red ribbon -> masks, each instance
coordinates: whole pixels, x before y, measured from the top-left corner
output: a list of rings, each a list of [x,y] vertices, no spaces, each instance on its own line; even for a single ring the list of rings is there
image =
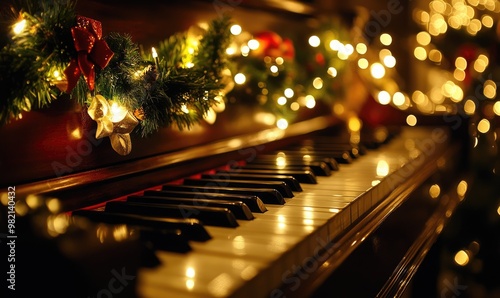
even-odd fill
[[[68,66],[64,71],[68,82],[68,86],[66,92],[70,92],[74,89],[81,74],[83,74],[90,90],[94,90],[95,80],[95,70],[94,68],[96,64],[102,69],[106,67],[114,54],[107,45],[106,41],[102,39],[102,29],[101,22],[85,17],[77,16],[77,26],[71,28],[75,49],[77,50],[78,54],[77,58],[73,58]]]

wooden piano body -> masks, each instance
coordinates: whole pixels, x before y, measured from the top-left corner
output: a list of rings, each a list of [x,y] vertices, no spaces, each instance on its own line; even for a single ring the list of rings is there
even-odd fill
[[[100,246],[93,226],[72,245],[70,239],[42,243],[37,253],[37,241],[26,240],[30,247],[22,247],[22,238],[31,238],[31,233],[21,234],[21,228],[33,229],[19,217],[17,284],[18,292],[33,293],[33,284],[37,292],[58,297],[94,296],[101,297],[270,297],[341,296],[401,296],[455,207],[464,196],[456,187],[462,178],[442,179],[458,172],[456,159],[461,153],[453,134],[445,128],[428,127],[402,130],[400,132],[393,142],[371,151],[351,165],[341,165],[340,171],[317,186],[304,186],[304,191],[281,209],[269,208],[272,212],[234,229],[208,227],[214,239],[206,243],[193,243],[191,252],[184,254],[150,250],[160,264],[147,268],[138,262],[143,248],[133,240]],[[16,198],[21,200],[34,193],[59,199],[58,211],[67,212],[96,205],[213,169],[226,166],[235,161],[250,161],[258,154],[263,154],[317,135],[340,135],[347,132],[343,121],[333,116],[330,107],[320,106],[302,113],[286,131],[258,122],[259,107],[229,103],[213,125],[203,123],[189,131],[165,129],[146,139],[134,134],[132,154],[122,157],[112,150],[108,139],[94,139],[95,124],[88,116],[85,109],[67,98],[60,98],[49,108],[26,113],[22,119],[0,128],[1,147],[0,152],[0,182],[2,191],[15,186]],[[157,1],[146,7],[122,1],[101,2],[88,1],[80,4],[82,11],[100,19],[109,31],[130,31],[144,44],[160,38],[155,35],[184,30],[194,22],[217,16],[210,1],[193,1],[189,13],[180,1],[164,4]],[[268,29],[292,31],[303,35],[312,16],[308,11],[298,13],[276,9],[272,5],[249,1],[232,9],[236,19],[252,31]],[[338,208],[321,207],[320,200],[313,202],[315,194],[333,191],[345,191],[350,201]],[[439,196],[429,195],[429,188],[435,185],[441,186]],[[377,165],[383,159],[388,173],[377,173]],[[311,200],[310,205],[294,206],[300,200]],[[407,149],[409,141],[418,154]],[[156,22],[144,21],[146,15]],[[63,286],[53,279],[63,280]]]

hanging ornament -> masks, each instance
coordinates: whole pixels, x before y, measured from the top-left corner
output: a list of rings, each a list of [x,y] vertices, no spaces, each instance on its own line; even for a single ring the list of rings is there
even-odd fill
[[[102,39],[102,29],[101,22],[81,16],[77,16],[77,26],[71,28],[71,31],[75,47],[78,53],[78,57],[71,60],[70,65],[66,68],[64,72],[68,81],[67,92],[71,92],[76,85],[81,74],[83,74],[90,90],[94,90],[95,78],[95,65],[97,64],[101,69],[106,67],[114,54],[107,45],[106,41]]]
[[[96,139],[107,137],[109,137],[111,142],[112,148],[121,155],[128,155],[131,151],[132,145],[130,135],[129,135],[138,124],[137,118],[124,107],[119,105],[115,102],[109,102],[101,95],[97,95],[93,98],[88,110],[88,114],[93,120],[97,122]]]

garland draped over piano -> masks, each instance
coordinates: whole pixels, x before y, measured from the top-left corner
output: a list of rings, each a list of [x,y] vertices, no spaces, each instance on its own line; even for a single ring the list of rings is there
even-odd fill
[[[174,35],[162,42],[150,53],[143,53],[128,35],[116,33],[103,36],[100,21],[77,15],[74,0],[43,0],[39,1],[25,1],[21,7],[11,8],[17,15],[13,18],[11,30],[0,41],[0,126],[22,117],[22,112],[47,106],[65,93],[88,107],[89,114],[98,124],[96,138],[109,136],[113,147],[120,154],[128,154],[131,149],[129,134],[137,125],[142,136],[151,134],[160,128],[175,125],[180,129],[188,128],[197,123],[221,101],[225,95],[223,74],[227,67],[226,49],[230,42],[229,17],[222,17],[211,22],[208,27]]]

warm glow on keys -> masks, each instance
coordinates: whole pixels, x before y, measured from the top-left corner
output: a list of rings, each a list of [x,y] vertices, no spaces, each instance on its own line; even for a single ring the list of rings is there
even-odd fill
[[[377,173],[377,177],[384,177],[388,175],[389,173],[389,165],[387,161],[385,160],[379,160],[377,164],[376,173]]]

